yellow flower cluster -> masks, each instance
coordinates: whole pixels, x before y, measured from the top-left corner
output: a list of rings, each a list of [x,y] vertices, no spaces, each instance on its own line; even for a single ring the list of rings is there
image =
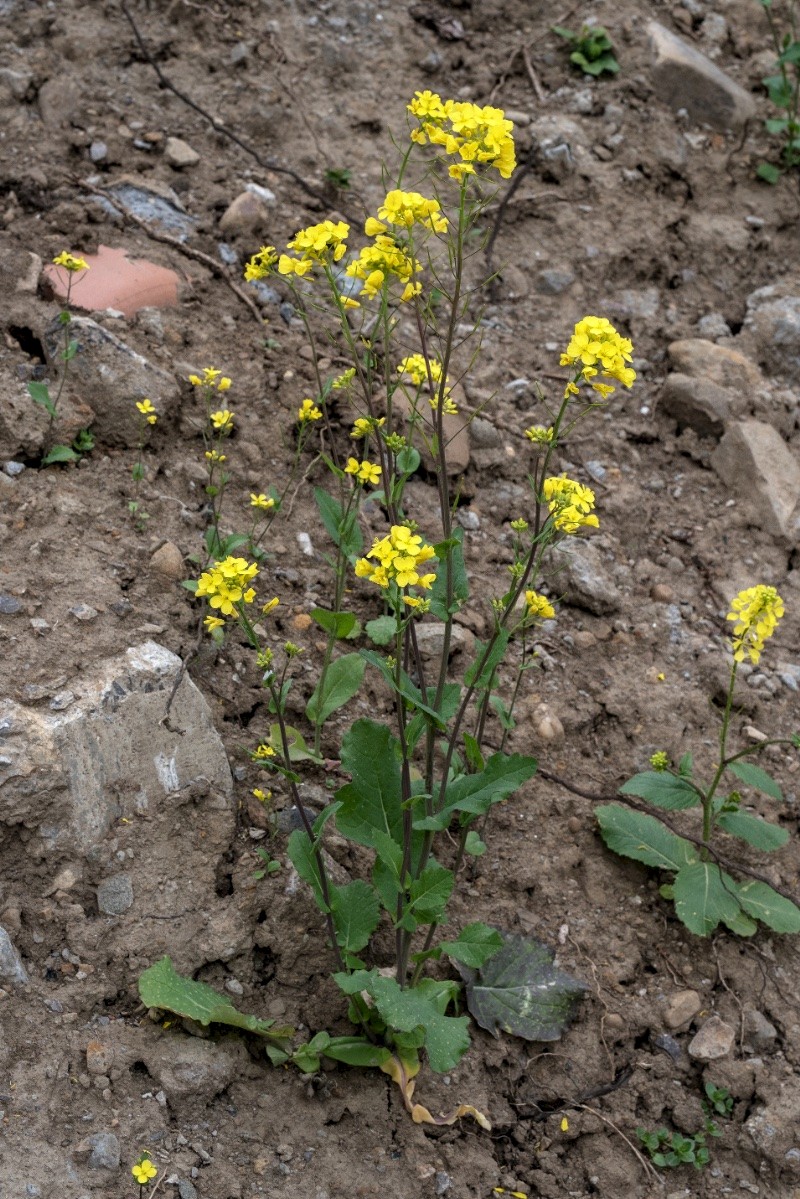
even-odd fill
[[[158,417],[154,407],[149,399],[145,398],[143,401],[135,403],[136,408],[145,419],[148,424],[153,425],[157,422]]]
[[[387,194],[383,204],[378,210],[378,219],[371,217],[365,222],[365,233],[369,238],[387,232],[387,226],[402,226],[410,229],[416,222],[437,233],[445,233],[448,226],[447,218],[441,213],[440,203],[434,199],[429,199],[417,192],[406,192],[396,188]]]
[[[525,430],[525,435],[528,440],[537,445],[548,445],[553,442],[554,432],[553,427],[535,426],[534,424]]]
[[[75,273],[85,271],[90,269],[88,262],[84,259],[74,255],[66,251],[63,251],[52,260],[54,265],[62,267],[70,273]]]
[[[208,367],[203,369],[202,376],[193,374],[188,377],[188,381],[195,387],[206,387],[212,390],[217,390],[221,392],[227,391],[231,386],[232,382],[230,378],[223,376],[221,371],[214,368]]]
[[[368,437],[373,431],[381,427],[385,424],[385,417],[380,418],[368,417],[360,417],[355,420],[350,436],[355,439]]]
[[[649,762],[652,768],[657,772],[663,772],[669,767],[669,757],[665,751],[657,751],[650,757]]]
[[[446,154],[459,157],[460,161],[450,166],[449,175],[460,180],[466,175],[475,173],[476,163],[495,167],[503,179],[509,179],[516,165],[512,123],[501,109],[452,100],[442,101],[438,95],[427,90],[415,93],[415,97],[407,107],[409,112],[419,120],[419,128],[411,131],[411,139],[421,145],[430,144],[443,147]]]
[[[595,499],[594,492],[589,488],[564,476],[545,478],[543,485],[543,497],[548,504],[553,523],[558,530],[567,534],[573,534],[583,527],[599,527],[598,517],[593,514]]]
[[[555,610],[549,601],[543,596],[532,590],[526,590],[525,594],[526,612],[526,617],[544,620],[553,618],[555,615]]]
[[[354,475],[359,482],[376,485],[380,482],[381,466],[370,462],[366,460],[359,461],[353,457],[349,457],[346,465],[344,468],[345,473]]]
[[[297,419],[300,424],[305,424],[322,419],[322,412],[310,398],[305,398],[297,412]]]
[[[362,248],[357,259],[348,265],[345,273],[350,277],[361,279],[365,282],[360,294],[372,298],[380,292],[386,282],[393,277],[405,286],[400,298],[403,302],[408,301],[421,291],[421,283],[412,281],[414,274],[421,272],[422,267],[419,261],[407,254],[389,234],[378,234],[374,239],[373,243]]]
[[[329,219],[298,232],[292,241],[288,243],[287,248],[295,253],[298,257],[281,254],[278,263],[278,272],[282,275],[295,274],[302,277],[308,274],[315,264],[326,264],[339,261],[346,252],[346,239],[349,233],[349,225],[342,221],[334,222]]]
[[[432,546],[424,544],[421,536],[413,533],[406,526],[391,526],[388,536],[376,540],[366,557],[356,561],[355,572],[358,577],[365,578],[382,588],[388,588],[391,582],[401,589],[411,586],[417,586],[425,590],[431,587],[436,577],[434,573],[424,574],[419,573],[421,567],[436,556]],[[415,601],[409,606],[417,606],[414,597],[406,597]]]
[[[275,247],[270,245],[261,247],[250,259],[245,268],[244,277],[247,282],[255,281],[266,277],[273,273],[273,269],[278,260],[278,256]]]
[[[439,408],[440,393],[437,385],[442,381],[442,364],[435,359],[426,359],[422,353],[416,353],[401,360],[397,367],[397,375],[406,376],[415,387],[420,387],[428,384],[430,371],[430,379],[434,385],[434,393],[429,400],[431,407],[435,410]],[[450,388],[446,387],[444,393],[443,411],[447,414],[454,415],[458,413],[458,409],[451,397]]]
[[[775,632],[778,622],[784,615],[783,601],[773,586],[758,585],[741,591],[731,602],[731,609],[726,619],[735,623],[733,631],[733,654],[735,662],[742,662],[747,655],[753,664],[757,664],[765,642]]]
[[[571,340],[560,360],[562,366],[582,364],[581,375],[604,399],[616,389],[612,385],[595,380],[599,373],[601,378],[618,380],[627,388],[631,387],[636,378],[635,371],[627,365],[632,359],[632,342],[622,336],[606,318],[587,316],[576,324]],[[567,395],[577,393],[577,387],[573,383],[567,387]]]
[[[258,566],[254,563],[248,564],[245,558],[229,556],[224,560],[213,565],[210,570],[200,575],[195,594],[199,597],[207,596],[211,608],[218,611],[224,616],[233,616],[241,605],[252,603],[255,597],[255,589],[247,586],[258,573]]]
[[[209,419],[214,429],[222,436],[230,434],[233,430],[234,415],[229,409],[223,409],[211,413]]]
[[[334,379],[331,384],[331,390],[347,389],[352,381],[356,372],[354,366],[345,371],[339,376]]]

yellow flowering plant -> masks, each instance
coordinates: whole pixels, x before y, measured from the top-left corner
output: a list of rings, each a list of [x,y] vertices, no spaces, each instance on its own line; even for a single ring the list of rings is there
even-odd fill
[[[748,937],[756,932],[759,920],[778,933],[800,932],[800,906],[740,859],[730,860],[718,834],[726,834],[761,852],[775,852],[788,842],[788,829],[750,813],[741,786],[782,804],[783,796],[779,784],[762,766],[746,759],[757,758],[771,745],[800,749],[800,736],[767,739],[731,753],[728,748],[738,667],[744,661],[757,666],[767,640],[773,636],[784,613],[784,603],[774,587],[761,584],[744,589],[732,600],[726,620],[733,624],[729,645],[730,677],[719,733],[717,759],[705,779],[697,769],[692,753],[685,753],[674,766],[667,752],[659,750],[650,757],[650,770],[634,775],[618,791],[624,803],[604,803],[595,809],[604,841],[616,852],[672,874],[673,878],[660,888],[662,896],[673,901],[678,918],[697,936],[708,936],[722,923],[734,933]],[[698,811],[702,826],[677,828],[668,817],[650,813],[639,801],[661,811]],[[726,776],[735,782],[723,788]]]

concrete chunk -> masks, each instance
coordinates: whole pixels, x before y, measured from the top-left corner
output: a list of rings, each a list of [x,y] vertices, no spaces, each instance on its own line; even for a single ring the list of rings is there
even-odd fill
[[[654,89],[659,98],[675,110],[685,108],[692,120],[722,131],[739,129],[755,115],[756,107],[753,97],[695,48],[657,22],[651,21],[647,27],[653,56],[651,77]]]
[[[712,467],[731,490],[753,521],[775,537],[793,541],[800,531],[800,466],[778,432],[773,427],[762,422],[748,420],[732,422],[711,458]]]

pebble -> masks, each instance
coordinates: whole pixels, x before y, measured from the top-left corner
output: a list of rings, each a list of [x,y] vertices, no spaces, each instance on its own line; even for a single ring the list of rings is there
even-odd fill
[[[563,743],[565,736],[565,732],[561,721],[546,704],[539,704],[533,712],[534,733],[539,741],[550,745],[558,745]]]
[[[21,475],[26,468],[24,463],[13,461],[7,461],[3,468],[5,473],[12,478]]]
[[[230,993],[241,997],[244,993],[243,985],[236,978],[228,978],[225,983],[225,989]]]
[[[291,625],[294,630],[299,631],[305,631],[309,629],[313,623],[312,617],[306,613],[300,613],[292,618]]]
[[[167,137],[164,149],[164,158],[175,170],[193,166],[200,162],[200,154],[181,139],[176,137]]]
[[[150,559],[150,567],[154,572],[174,581],[182,580],[186,573],[182,553],[174,543],[167,541],[157,550],[153,553]]]
[[[181,1179],[178,1183],[178,1191],[179,1199],[197,1199],[198,1193],[195,1187],[189,1180]]]
[[[105,880],[98,886],[97,893],[98,906],[101,913],[109,915],[121,915],[132,906],[134,898],[132,882],[130,875],[123,873],[111,877]]]
[[[6,930],[0,926],[0,977],[7,981],[25,985],[29,980],[18,953]]]
[[[673,1061],[678,1062],[682,1055],[681,1047],[675,1039],[668,1034],[662,1033],[653,1038],[653,1043],[655,1047],[661,1049],[671,1057]]]
[[[667,1026],[671,1029],[677,1029],[688,1023],[702,1009],[702,998],[695,990],[684,990],[673,995],[666,1006],[664,1013],[664,1019]]]
[[[257,235],[268,227],[270,220],[270,215],[266,204],[260,198],[249,191],[244,191],[234,198],[220,219],[219,226],[223,233],[234,235]]]
[[[76,698],[75,694],[69,690],[63,690],[54,695],[50,701],[49,706],[52,711],[60,711],[64,710],[74,703]]]
[[[12,615],[17,613],[21,610],[21,605],[19,601],[13,597],[0,593],[0,614],[5,615]]]
[[[108,1075],[114,1061],[115,1053],[113,1047],[105,1045],[101,1041],[93,1040],[87,1044],[86,1053],[87,1070],[91,1075],[100,1076]]]
[[[81,1142],[75,1151],[80,1154],[89,1153],[89,1167],[96,1169],[118,1170],[120,1165],[120,1146],[118,1138],[111,1132],[100,1132],[91,1135]]]
[[[674,591],[668,584],[662,583],[657,583],[651,589],[650,595],[652,600],[656,602],[670,604],[674,601]]]
[[[313,557],[315,553],[314,548],[309,535],[307,532],[299,532],[296,536],[297,543],[300,547],[303,554],[309,557]]]
[[[90,160],[94,163],[99,163],[105,160],[108,156],[108,148],[105,142],[99,141],[93,141],[90,146],[89,151]]]
[[[712,1061],[728,1056],[733,1046],[735,1038],[735,1030],[718,1016],[714,1015],[705,1021],[689,1044],[688,1049],[689,1056],[698,1061]]]
[[[756,1010],[748,1010],[744,1013],[743,1028],[744,1033],[743,1044],[743,1050],[748,1053],[762,1054],[774,1051],[778,1034],[776,1029],[762,1013]]]
[[[85,604],[79,604],[69,609],[69,613],[76,619],[85,622],[93,621],[98,615],[97,610],[90,606]]]
[[[459,509],[457,513],[457,521],[466,531],[476,531],[480,529],[480,519],[478,514],[468,509]]]

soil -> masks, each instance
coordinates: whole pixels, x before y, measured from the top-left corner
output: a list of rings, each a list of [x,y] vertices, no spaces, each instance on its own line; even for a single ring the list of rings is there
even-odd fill
[[[187,803],[152,820],[122,822],[92,856],[46,856],[32,831],[0,825],[0,917],[32,976],[28,988],[0,990],[0,1197],[133,1197],[130,1165],[145,1147],[164,1174],[160,1196],[238,1199],[253,1195],[488,1197],[496,1186],[533,1196],[800,1195],[800,958],[796,941],[761,930],[753,939],[690,936],[658,893],[658,877],[604,849],[589,801],[539,779],[494,813],[487,852],[453,904],[454,926],[479,918],[557,946],[559,964],[588,985],[578,1018],[557,1044],[541,1045],[475,1031],[473,1048],[450,1077],[423,1071],[418,1096],[433,1111],[471,1102],[492,1120],[490,1134],[468,1120],[445,1130],[413,1125],[385,1076],[335,1067],[310,1081],[266,1064],[256,1045],[236,1036],[194,1042],[183,1028],[152,1023],[138,1002],[138,974],[167,952],[181,969],[219,987],[235,979],[243,1008],[315,1030],[348,1027],[309,893],[292,884],[280,835],[272,848],[283,869],[256,883],[259,811],[247,800],[259,779],[247,753],[270,723],[251,654],[235,638],[221,651],[197,636],[198,610],[187,592],[150,562],[166,541],[178,547],[188,577],[205,529],[200,408],[186,375],[212,363],[235,380],[227,399],[237,414],[227,520],[247,521],[249,492],[286,484],[294,452],[294,411],[314,385],[302,330],[271,300],[254,311],[206,264],[102,209],[84,183],[103,188],[123,178],[173,191],[194,222],[184,245],[220,262],[220,242],[243,264],[264,240],[281,245],[299,228],[332,214],[362,217],[382,200],[381,164],[415,89],[495,103],[516,114],[521,159],[541,118],[569,119],[573,166],[561,173],[540,156],[508,207],[493,250],[498,279],[473,305],[482,322],[482,353],[465,387],[470,404],[487,406],[458,495],[473,594],[463,624],[480,637],[509,557],[508,522],[525,511],[528,458],[520,430],[543,415],[533,385],[557,386],[559,349],[587,311],[607,315],[634,339],[638,382],[572,437],[560,464],[595,488],[602,527],[591,537],[613,598],[561,603],[509,743],[586,791],[609,794],[658,749],[712,758],[724,673],[725,605],[740,587],[768,581],[786,597],[787,614],[758,671],[742,684],[732,734],[738,739],[797,727],[797,693],[778,671],[799,661],[798,564],[789,544],[757,527],[708,463],[714,447],[657,410],[671,341],[709,335],[760,361],[766,409],[796,452],[797,383],[780,375],[773,354],[743,329],[747,297],[758,287],[799,278],[796,180],[769,189],[754,170],[774,149],[763,129],[769,40],[760,5],[744,0],[669,5],[632,0],[559,8],[510,0],[414,5],[375,0],[130,1],[130,10],[160,70],[263,157],[293,170],[329,199],[327,209],[287,175],[264,167],[159,82],[116,2],[0,0],[0,64],[23,79],[0,95],[0,256],[121,249],[178,272],[183,281],[179,304],[126,317],[95,312],[99,324],[181,382],[180,404],[159,422],[144,453],[143,522],[128,518],[136,450],[105,433],[78,466],[42,468],[33,442],[9,451],[27,467],[0,489],[0,589],[20,610],[0,617],[4,693],[19,702],[50,698],[102,660],[150,637],[182,656],[207,699],[235,772],[236,817]],[[306,613],[330,602],[325,536],[305,485],[275,523],[262,582],[283,601],[277,629],[305,647],[295,690],[301,710],[322,654]],[[756,97],[759,117],[734,137],[691,125],[652,95],[645,21],[654,16],[700,49]],[[735,1103],[704,1171],[678,1170],[656,1183],[633,1153],[637,1127],[697,1130],[704,1081],[728,1088]],[[37,376],[45,330],[59,308],[34,287],[0,300],[0,395]],[[622,70],[595,81],[573,70],[551,24],[577,25],[588,12],[612,32]],[[713,1012],[737,1031],[731,1054],[703,1067],[685,1052],[695,1029]],[[787,794],[783,807],[753,799],[756,808],[797,834],[798,760],[777,750],[767,762]],[[275,193],[264,225],[220,230],[220,217],[251,181]],[[118,918],[98,912],[95,885],[120,860],[134,877],[135,905]],[[368,672],[363,693],[326,728],[324,751],[332,761],[348,721],[387,708],[387,697]],[[799,840],[750,861],[797,894]],[[434,537],[435,479],[423,470],[410,487],[410,513]],[[121,1169],[90,1167],[84,1137],[110,1132],[121,1148]],[[701,998],[693,1024],[669,1030],[664,1008],[687,989]],[[312,805],[342,780],[334,765],[303,783]],[[163,150],[169,136],[190,144],[200,161],[173,168]],[[754,1051],[745,1032],[749,1011],[763,1014],[775,1032]],[[542,739],[542,705],[562,723],[564,738]],[[324,172],[349,170],[350,189],[338,193]],[[344,450],[351,415],[342,405],[335,431]],[[363,587],[352,600],[360,616],[376,615]],[[346,364],[337,347],[327,348],[323,374]],[[368,536],[384,528],[377,507],[365,519]],[[334,838],[332,855],[353,866]]]

